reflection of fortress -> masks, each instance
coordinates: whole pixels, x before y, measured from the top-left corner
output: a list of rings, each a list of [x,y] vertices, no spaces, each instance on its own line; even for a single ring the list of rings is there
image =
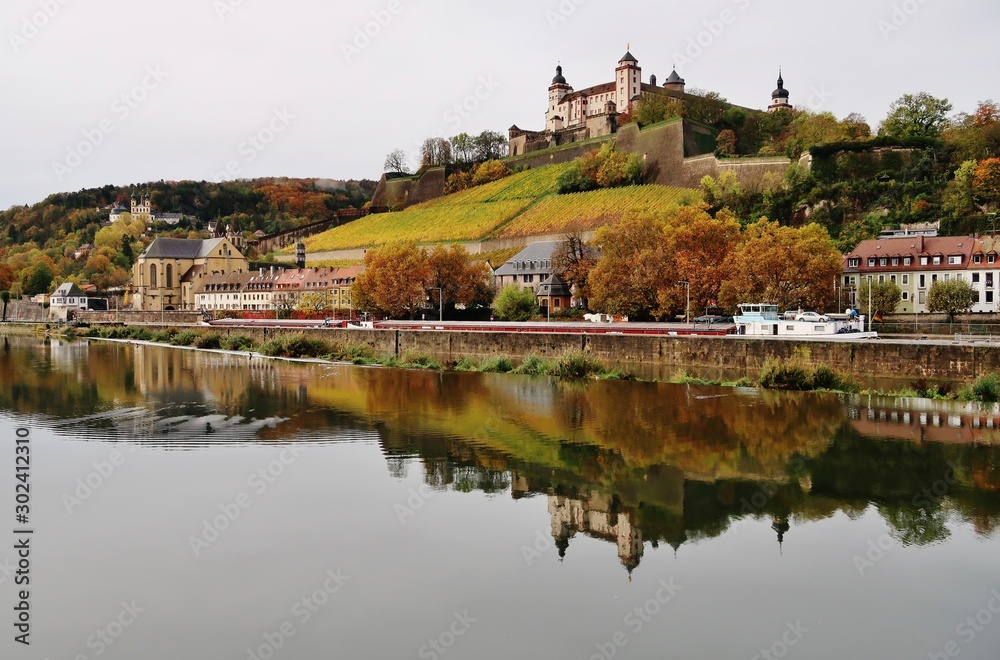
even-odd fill
[[[587,495],[584,500],[548,494],[548,507],[551,517],[552,535],[559,550],[560,558],[564,556],[570,539],[578,532],[615,543],[622,563],[630,573],[638,565],[643,553],[643,544],[640,530],[634,524],[632,513],[626,510],[619,512],[607,494],[594,491]]]

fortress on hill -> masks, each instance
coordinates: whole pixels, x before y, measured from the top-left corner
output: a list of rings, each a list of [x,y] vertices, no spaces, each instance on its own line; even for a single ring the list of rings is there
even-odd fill
[[[575,91],[563,74],[563,67],[559,64],[548,90],[548,102],[545,114],[545,129],[541,131],[522,130],[516,124],[509,129],[509,152],[511,156],[523,155],[528,152],[611,134],[617,132],[619,116],[632,112],[635,104],[644,97],[663,95],[673,102],[681,102],[693,96],[686,93],[686,83],[674,68],[661,87],[657,83],[656,75],[651,75],[648,82],[642,82],[642,67],[629,50],[618,62],[611,81]],[[789,102],[790,95],[779,72],[777,87],[772,93],[768,111],[793,108]]]
[[[621,124],[621,116],[630,114],[639,100],[661,94],[676,103],[702,98],[687,92],[686,82],[674,68],[661,86],[653,74],[644,82],[639,61],[629,51],[618,61],[611,81],[576,90],[568,82],[560,64],[548,89],[543,131],[523,130],[515,124],[509,130],[509,155],[505,161],[509,167],[526,169],[569,162],[610,142],[622,151],[640,154],[645,162],[649,182],[667,186],[697,188],[705,175],[717,176],[726,171],[735,172],[744,188],[760,189],[770,184],[769,173],[781,178],[791,161],[785,157],[719,158],[715,156],[717,132],[709,126],[682,117],[643,127],[634,122]],[[374,194],[373,205],[399,209],[443,196],[446,177],[454,171],[453,165],[426,169],[416,175],[384,174]],[[790,94],[779,71],[776,89],[772,93],[768,111],[791,109]],[[760,112],[749,108],[741,108],[748,112]]]

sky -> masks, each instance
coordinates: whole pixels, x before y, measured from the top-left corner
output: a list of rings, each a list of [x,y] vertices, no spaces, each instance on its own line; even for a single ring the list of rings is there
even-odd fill
[[[617,60],[629,49],[641,64],[644,81],[654,73],[662,83],[675,64],[689,86],[718,92],[735,104],[765,109],[781,68],[793,105],[843,116],[858,111],[875,129],[895,99],[921,90],[951,100],[956,112],[974,112],[978,100],[999,99],[1000,4],[993,0],[849,0],[822,3],[805,0],[612,1],[608,0],[506,0],[500,3],[437,0],[4,0],[0,9],[0,81],[6,97],[0,105],[0,208],[37,202],[51,193],[160,180],[224,180],[270,176],[342,179],[379,178],[386,154],[398,147],[413,155],[425,138],[508,128],[543,129],[548,86],[559,62],[570,85],[578,89],[612,80]]]

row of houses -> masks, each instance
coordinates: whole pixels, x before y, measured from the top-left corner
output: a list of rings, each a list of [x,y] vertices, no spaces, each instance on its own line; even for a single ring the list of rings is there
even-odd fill
[[[303,306],[326,309],[351,311],[353,307],[351,287],[362,270],[361,265],[342,268],[328,268],[260,269],[253,271],[214,272],[207,275],[201,284],[194,292],[194,308],[207,311],[272,311],[282,309],[293,309]]]
[[[903,293],[896,313],[927,313],[927,296],[931,286],[938,281],[963,280],[969,283],[976,292],[976,299],[971,311],[975,313],[995,313],[1000,311],[1000,236],[974,234],[966,236],[934,236],[918,235],[887,237],[863,241],[843,257],[842,287],[847,301],[854,305],[857,288],[865,281],[895,283]]]

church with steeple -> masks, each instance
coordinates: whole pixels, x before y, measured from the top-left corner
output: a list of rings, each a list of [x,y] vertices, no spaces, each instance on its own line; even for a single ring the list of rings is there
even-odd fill
[[[555,146],[607,135],[617,132],[620,116],[631,112],[635,103],[643,97],[658,94],[666,95],[672,102],[682,102],[686,96],[686,82],[674,68],[662,85],[658,85],[656,75],[650,75],[648,81],[643,80],[642,68],[634,55],[628,50],[617,62],[612,81],[576,90],[568,82],[561,64],[556,67],[556,74],[549,85],[544,131],[526,131],[515,125],[509,129],[510,155],[515,156],[550,146]],[[778,87],[773,93],[769,111],[791,108],[789,94],[779,73]]]

